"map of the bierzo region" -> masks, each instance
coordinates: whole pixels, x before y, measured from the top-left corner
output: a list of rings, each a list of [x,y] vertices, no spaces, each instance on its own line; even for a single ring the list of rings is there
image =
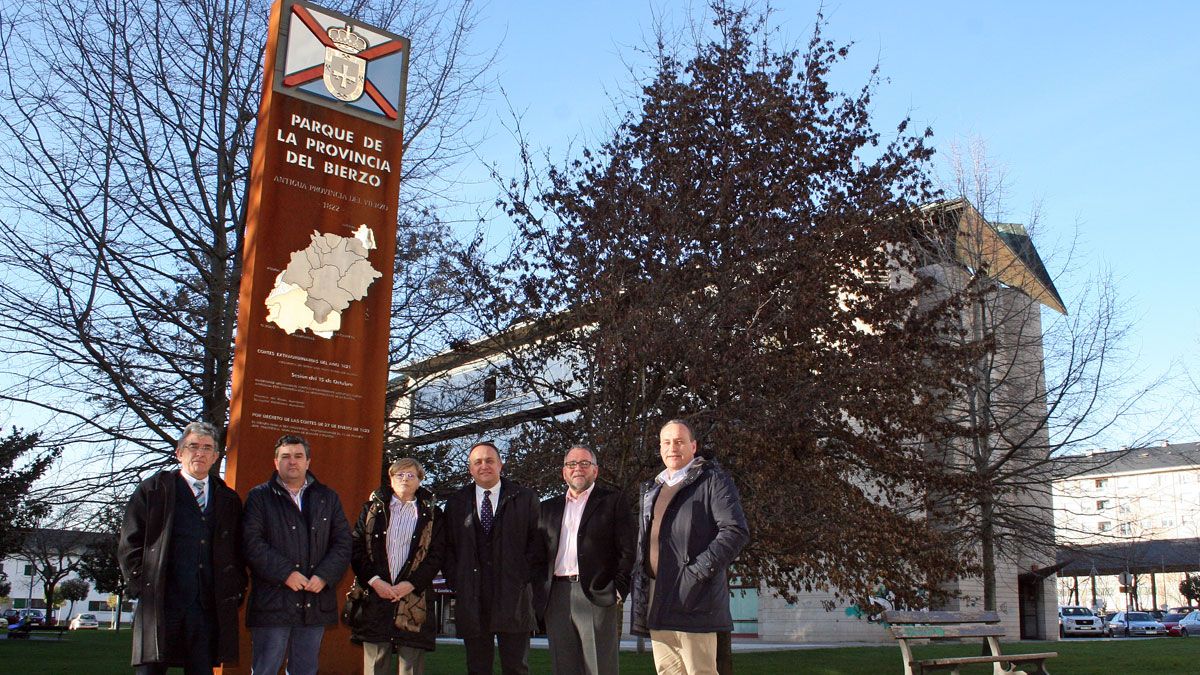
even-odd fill
[[[289,334],[308,329],[318,336],[328,339],[341,327],[341,313],[353,302],[364,298],[370,285],[383,275],[368,262],[368,250],[376,248],[373,231],[364,224],[357,229],[352,238],[314,231],[310,243],[305,249],[293,252],[288,267],[276,277],[274,286],[265,301],[268,312],[267,319]]]

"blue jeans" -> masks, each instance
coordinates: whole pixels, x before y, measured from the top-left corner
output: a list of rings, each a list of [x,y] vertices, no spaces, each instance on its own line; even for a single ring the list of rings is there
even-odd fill
[[[286,659],[288,675],[316,675],[318,666],[318,658],[325,625],[311,626],[251,627],[253,660],[252,665],[252,674],[265,675],[275,675]]]

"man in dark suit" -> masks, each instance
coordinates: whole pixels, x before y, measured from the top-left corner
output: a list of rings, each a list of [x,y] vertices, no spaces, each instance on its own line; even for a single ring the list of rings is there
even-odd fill
[[[464,639],[468,673],[490,675],[497,643],[503,672],[507,675],[524,675],[528,673],[529,636],[536,626],[532,602],[532,584],[536,573],[544,567],[545,550],[538,528],[538,499],[533,491],[501,477],[503,464],[496,446],[488,441],[472,446],[467,465],[474,481],[456,492],[447,500],[445,516],[447,543],[442,571],[455,593],[457,635]]]
[[[140,483],[129,501],[119,541],[118,556],[123,575],[128,580],[130,597],[139,600],[134,618],[132,663],[137,673],[146,675],[166,673],[168,666],[183,666],[186,675],[211,674],[213,665],[238,661],[238,609],[247,581],[240,548],[241,500],[212,470],[219,457],[216,429],[208,423],[189,423],[175,447],[180,469],[160,472]]]
[[[573,446],[565,456],[562,473],[567,486],[565,494],[545,500],[541,503],[540,526],[547,545],[547,569],[535,593],[539,613],[545,620],[554,673],[565,675],[579,673],[594,675],[617,673],[621,615],[617,602],[628,595],[634,555],[636,527],[631,509],[626,507],[620,493],[596,484],[599,471],[597,456],[586,446]]]

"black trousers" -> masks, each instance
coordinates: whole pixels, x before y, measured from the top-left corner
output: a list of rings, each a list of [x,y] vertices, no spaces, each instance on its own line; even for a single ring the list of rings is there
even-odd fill
[[[165,675],[169,667],[183,667],[185,675],[212,675],[214,662],[215,624],[211,609],[205,609],[197,603],[188,607],[173,611],[168,610],[164,615],[166,644],[169,650],[170,658],[165,662],[141,665],[135,668],[136,675]]]
[[[530,635],[527,631],[486,633],[471,637],[464,637],[464,646],[466,650],[467,669],[469,675],[492,675],[495,648],[498,643],[501,668],[504,675],[529,675],[528,656]],[[493,597],[492,585],[489,583],[484,585],[481,595],[480,618],[480,626],[491,626],[491,608]],[[485,568],[485,577],[489,576]]]
[[[491,633],[464,639],[464,645],[466,649],[467,666],[469,675],[491,675],[493,671],[493,663],[495,647],[498,643],[501,668],[504,675],[528,675],[529,671],[528,662],[529,632],[503,632]]]

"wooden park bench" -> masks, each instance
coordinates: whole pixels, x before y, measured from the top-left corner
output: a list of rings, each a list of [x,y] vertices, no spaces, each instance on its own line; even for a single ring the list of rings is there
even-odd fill
[[[60,621],[53,625],[42,625],[34,628],[34,631],[45,639],[50,639],[50,636],[59,641],[63,641],[69,626],[68,622]]]
[[[1059,655],[1055,652],[1002,655],[999,639],[1004,636],[998,613],[991,611],[891,611],[884,612],[883,620],[889,625],[892,636],[899,641],[903,658],[905,675],[911,675],[946,670],[958,675],[963,665],[992,663],[994,675],[1017,673],[1048,675],[1044,662]],[[981,638],[989,647],[991,655],[924,659],[920,660],[914,658],[910,643],[914,640],[959,640],[965,638]],[[1017,664],[1028,664],[1019,669]]]

